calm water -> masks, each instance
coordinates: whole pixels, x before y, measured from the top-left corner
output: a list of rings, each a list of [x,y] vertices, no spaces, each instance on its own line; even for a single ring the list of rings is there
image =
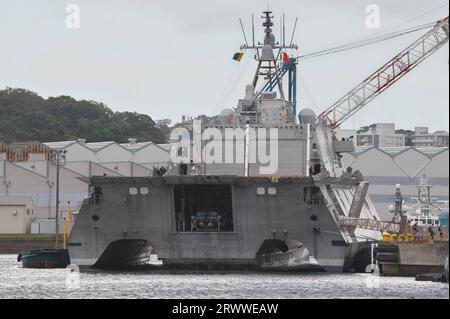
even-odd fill
[[[366,274],[317,274],[313,275],[303,274],[262,274],[258,273],[192,274],[143,272],[103,272],[84,270],[79,273],[70,273],[64,269],[22,269],[20,264],[16,262],[16,255],[0,255],[0,298],[188,298],[346,298],[449,298],[449,288],[447,284],[427,282],[417,282],[412,278],[389,278]]]

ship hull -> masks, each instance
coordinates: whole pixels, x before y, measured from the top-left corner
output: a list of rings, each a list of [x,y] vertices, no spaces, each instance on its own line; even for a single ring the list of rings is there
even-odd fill
[[[18,260],[22,262],[22,268],[65,268],[71,264],[68,250],[64,249],[43,249],[37,250],[25,251],[19,254]]]
[[[268,178],[244,178],[233,176],[172,176],[151,178],[133,178],[101,177],[92,179],[91,184],[101,190],[101,196],[92,196],[84,201],[71,234],[69,249],[73,264],[103,268],[101,260],[108,254],[117,258],[108,258],[108,268],[128,266],[119,253],[110,253],[118,241],[133,243],[139,242],[144,246],[149,246],[152,252],[157,254],[166,269],[278,270],[285,271],[312,270],[342,272],[348,245],[341,230],[334,220],[311,178],[290,178],[275,180]],[[256,254],[265,240],[274,238],[299,241],[309,252],[309,256],[316,261],[312,264],[302,261],[297,264],[279,265],[270,269],[259,263]],[[223,219],[217,223],[203,216],[193,226],[193,211],[204,210],[203,203],[209,202]],[[196,194],[196,187],[200,187],[201,195]],[[122,245],[121,250],[128,250]]]

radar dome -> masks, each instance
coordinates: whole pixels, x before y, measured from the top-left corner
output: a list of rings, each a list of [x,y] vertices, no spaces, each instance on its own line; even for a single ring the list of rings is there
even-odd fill
[[[298,116],[300,124],[312,124],[315,122],[316,116],[313,110],[306,108],[301,110]]]

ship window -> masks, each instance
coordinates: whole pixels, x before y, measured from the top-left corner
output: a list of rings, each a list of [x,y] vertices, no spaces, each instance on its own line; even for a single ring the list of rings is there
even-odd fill
[[[130,187],[129,190],[129,194],[132,195],[137,195],[138,193],[138,189],[135,187]]]
[[[276,195],[277,193],[277,189],[274,187],[269,187],[268,190],[268,194],[271,195]]]
[[[98,186],[91,186],[89,192],[89,200],[90,204],[92,204],[96,206],[99,205],[101,205],[103,201],[103,195],[102,188]]]
[[[265,188],[263,187],[257,187],[256,191],[257,193],[257,195],[265,195]]]
[[[305,202],[309,205],[319,205],[323,204],[323,196],[321,191],[319,187],[305,187],[304,190],[304,202]]]
[[[175,212],[176,222],[176,231],[183,232],[233,232],[232,205],[231,186],[227,185],[178,185],[174,187]]]
[[[321,173],[321,164],[315,164],[313,167],[313,175],[317,175]]]
[[[141,187],[140,190],[140,194],[143,195],[148,195],[149,193],[149,189],[146,187]]]

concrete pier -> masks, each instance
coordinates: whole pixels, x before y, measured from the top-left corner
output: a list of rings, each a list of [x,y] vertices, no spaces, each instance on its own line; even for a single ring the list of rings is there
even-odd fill
[[[381,267],[381,274],[387,276],[415,276],[419,274],[443,273],[448,259],[448,241],[437,241],[433,242],[424,243],[410,242],[400,242],[384,245],[384,248],[393,248],[390,253],[383,253],[383,255],[391,254],[393,258],[387,258],[379,260]]]

